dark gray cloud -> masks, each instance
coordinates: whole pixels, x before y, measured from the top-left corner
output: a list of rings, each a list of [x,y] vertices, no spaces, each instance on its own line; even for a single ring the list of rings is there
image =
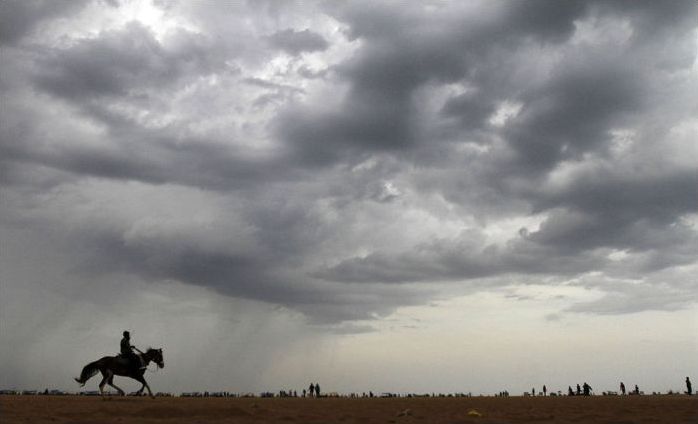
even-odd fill
[[[12,44],[16,42],[43,22],[73,13],[83,7],[88,3],[86,0],[79,0],[67,2],[58,2],[47,0],[32,0],[28,1],[14,0],[0,2],[0,43],[5,44]]]
[[[543,243],[560,246],[570,243],[569,238],[575,238],[574,245],[581,248],[591,248],[603,246],[622,248],[627,247],[640,250],[666,248],[672,245],[677,248],[690,240],[695,244],[695,235],[690,226],[681,225],[676,218],[698,210],[698,201],[695,194],[698,177],[695,172],[677,170],[667,175],[652,176],[642,175],[629,177],[616,175],[612,172],[599,172],[594,175],[585,175],[574,181],[569,188],[562,193],[544,193],[551,198],[543,200],[544,204],[566,205],[567,210],[551,217],[532,237]]]
[[[464,166],[457,181],[439,180],[437,190],[470,210],[488,206],[472,203],[484,200],[491,204],[501,197],[529,204],[533,211],[549,213],[539,229],[525,232],[524,240],[513,241],[503,249],[484,244],[464,245],[461,238],[419,245],[402,253],[375,252],[345,260],[318,273],[320,277],[338,281],[369,282],[405,282],[472,279],[508,273],[573,274],[600,271],[612,267],[601,249],[616,249],[647,253],[647,259],[625,269],[630,276],[694,262],[686,253],[697,248],[694,224],[681,224],[681,217],[696,212],[696,167],[645,173],[622,166],[626,171],[592,168],[565,187],[554,190],[542,184],[561,164],[582,162],[591,155],[608,164],[614,129],[636,126],[656,105],[655,66],[644,57],[658,37],[672,40],[689,34],[696,28],[682,17],[696,8],[686,1],[668,11],[656,11],[651,3],[639,4],[629,12],[614,4],[560,3],[537,2],[483,13],[485,24],[465,25],[469,16],[443,18],[438,31],[424,31],[422,26],[439,13],[419,17],[412,9],[395,11],[382,5],[342,9],[339,16],[350,25],[349,37],[363,40],[367,46],[339,68],[339,76],[349,82],[349,92],[338,112],[291,112],[278,133],[300,148],[302,156],[324,164],[348,159],[361,162],[372,149],[438,167]],[[447,99],[440,111],[442,116],[458,120],[457,133],[480,144],[491,145],[493,137],[501,137],[505,144],[492,146],[488,156],[424,160],[420,154],[450,149],[424,136],[431,133],[421,126],[415,93],[427,84],[465,82],[469,90]],[[620,54],[615,49],[593,44],[566,49],[580,19],[598,20],[600,14],[632,22],[631,50]],[[544,42],[545,48],[564,57],[559,63],[526,79],[528,58],[514,50],[531,47],[530,38]],[[500,129],[493,128],[489,121],[500,102],[505,99],[521,103],[521,110]],[[660,30],[661,23],[670,16],[679,23],[670,34]],[[487,39],[486,50],[468,43]],[[672,61],[688,69],[693,60]],[[685,53],[679,48],[674,53],[682,57]],[[442,133],[454,137],[452,129]],[[452,179],[458,172],[444,174]],[[531,55],[541,54],[533,48]]]
[[[104,274],[129,275],[148,281],[177,281],[234,297],[264,301],[300,311],[316,323],[380,317],[401,306],[423,303],[438,295],[440,283],[477,291],[540,278],[554,284],[589,275],[603,274],[609,294],[616,278],[643,280],[642,290],[666,291],[664,309],[686,305],[675,301],[681,276],[657,277],[672,270],[695,264],[698,164],[690,157],[697,105],[688,94],[695,90],[695,2],[674,2],[664,9],[653,2],[535,2],[328,4],[312,12],[292,5],[226,6],[217,11],[206,5],[169,5],[163,17],[181,17],[164,31],[136,21],[78,36],[66,33],[56,46],[41,39],[5,53],[0,85],[6,99],[0,131],[0,176],[7,202],[2,202],[5,225],[56,227],[54,238],[76,252],[72,271],[88,280]],[[3,37],[13,43],[59,12],[7,3],[24,18]],[[645,308],[629,285],[621,312]],[[606,305],[594,304],[586,310],[607,313]],[[259,27],[244,25],[249,14]],[[313,18],[326,25],[306,25]]]
[[[77,101],[97,99],[104,96],[147,96],[146,90],[160,89],[165,90],[172,89],[171,85],[185,78],[199,78],[221,69],[224,60],[211,51],[211,45],[205,37],[183,31],[169,38],[167,45],[161,44],[155,37],[151,30],[137,22],[131,22],[121,29],[100,33],[97,37],[80,40],[65,49],[57,49],[44,53],[37,63],[36,83],[40,88],[57,96]]]
[[[257,300],[290,307],[306,314],[313,323],[326,325],[361,319],[370,319],[390,313],[395,307],[419,303],[430,290],[382,288],[367,291],[358,286],[348,287],[342,284],[310,279],[301,272],[288,269],[302,266],[301,261],[305,255],[311,254],[305,242],[312,237],[309,227],[307,233],[299,234],[301,225],[291,226],[285,231],[281,226],[274,226],[275,231],[264,230],[261,224],[255,231],[261,239],[255,251],[246,246],[246,251],[238,253],[213,251],[205,246],[193,244],[191,239],[179,237],[160,237],[144,238],[135,243],[125,241],[123,234],[103,233],[97,237],[93,234],[82,240],[84,257],[74,271],[82,277],[93,278],[100,275],[129,275],[147,280],[170,280],[211,289],[217,293],[244,299]],[[282,219],[287,222],[299,219],[285,215],[274,219]],[[268,226],[274,225],[267,219],[263,223]]]
[[[281,178],[294,179],[294,172],[287,169],[274,158],[266,157],[246,158],[236,149],[223,146],[203,143],[195,148],[190,145],[176,145],[171,141],[178,138],[176,129],[172,129],[168,136],[161,132],[157,136],[149,131],[133,131],[116,138],[117,144],[111,148],[96,148],[88,146],[67,146],[59,150],[47,149],[26,143],[27,133],[20,138],[24,143],[8,143],[0,147],[4,157],[2,162],[7,164],[3,178],[6,183],[22,185],[28,182],[15,175],[23,171],[12,164],[44,167],[73,174],[130,181],[139,181],[154,184],[175,183],[217,190],[232,190],[246,187],[251,181],[258,183],[268,179],[277,180]],[[278,174],[266,173],[272,167]],[[149,143],[144,147],[143,141]],[[189,141],[195,143],[196,139]]]
[[[527,234],[519,240],[512,240],[504,249],[494,245],[487,245],[482,234],[469,230],[454,239],[442,239],[418,246],[414,250],[393,256],[374,253],[365,257],[348,259],[320,273],[320,277],[333,280],[355,282],[382,282],[401,283],[422,281],[469,280],[512,273],[527,274],[573,275],[603,268],[608,263],[603,257],[592,252],[582,253],[577,251],[566,253],[531,241]]]
[[[165,43],[158,41],[151,30],[136,22],[130,22],[121,29],[101,32],[95,37],[81,39],[67,47],[50,51],[32,51],[36,55],[34,63],[26,64],[30,71],[25,77],[39,90],[79,110],[81,117],[107,129],[99,137],[103,142],[98,146],[73,137],[56,140],[62,146],[56,149],[46,142],[46,129],[33,126],[34,117],[17,112],[3,127],[3,143],[4,181],[23,184],[27,182],[13,175],[22,171],[12,164],[23,163],[30,166],[40,166],[75,174],[161,184],[172,182],[215,189],[231,189],[245,184],[250,179],[260,181],[271,175],[264,170],[271,167],[281,172],[285,167],[268,154],[256,154],[254,158],[239,149],[193,133],[189,128],[190,122],[169,122],[154,128],[139,121],[138,116],[144,113],[167,113],[171,111],[166,98],[190,84],[215,73],[230,74],[224,58],[213,52],[205,36],[184,31],[171,34]],[[293,178],[289,172],[283,178]]]
[[[328,48],[329,44],[322,35],[306,29],[299,31],[292,29],[286,29],[276,32],[268,37],[269,42],[273,47],[284,51],[292,55],[298,55],[304,52],[322,51]]]
[[[489,119],[495,112],[497,107],[496,100],[488,98],[479,93],[470,92],[453,96],[446,101],[441,111],[444,116],[457,119],[462,129],[471,131],[481,129],[486,126]]]
[[[626,79],[628,74],[603,66],[594,58],[586,70],[574,68],[563,74],[555,75],[541,87],[530,81],[512,81],[517,64],[509,62],[505,57],[530,42],[557,44],[566,41],[573,33],[575,20],[585,17],[590,7],[586,2],[568,2],[552,5],[548,2],[530,2],[512,6],[502,3],[482,7],[476,15],[451,4],[426,15],[423,4],[411,5],[397,10],[384,4],[351,3],[331,12],[348,25],[348,36],[365,44],[353,57],[334,68],[340,79],[348,83],[349,91],[338,110],[316,110],[294,106],[281,117],[278,135],[297,147],[301,156],[310,158],[315,163],[330,163],[373,150],[403,151],[432,140],[425,139],[419,120],[416,91],[428,84],[459,83],[474,84],[479,97],[469,94],[456,96],[443,105],[446,116],[460,116],[470,130],[485,124],[496,104],[510,96],[527,104],[520,128],[510,136],[513,146],[523,152],[533,168],[548,161],[554,164],[558,155],[554,152],[565,143],[557,138],[570,123],[578,124],[579,131],[603,131],[603,122],[583,126],[584,115],[577,122],[571,117],[579,113],[596,114],[589,119],[610,121],[626,107],[631,107],[635,78]],[[568,135],[578,143],[593,143],[598,137],[575,138],[575,134]],[[596,87],[583,102],[577,102],[590,84]],[[528,133],[535,128],[547,126],[539,138]],[[605,84],[614,91],[608,92],[601,87]],[[534,87],[529,91],[524,87],[533,83]],[[524,165],[522,160],[512,166]],[[553,110],[557,115],[547,116]]]
[[[640,107],[641,103],[642,85],[636,74],[626,69],[618,69],[615,64],[606,64],[595,61],[592,65],[576,62],[568,73],[564,71],[545,84],[521,95],[519,99],[524,105],[520,113],[506,129],[504,134],[509,144],[516,153],[514,160],[509,166],[515,169],[520,167],[522,172],[545,173],[561,161],[578,158],[588,151],[596,151],[609,146],[609,129],[625,115]]]

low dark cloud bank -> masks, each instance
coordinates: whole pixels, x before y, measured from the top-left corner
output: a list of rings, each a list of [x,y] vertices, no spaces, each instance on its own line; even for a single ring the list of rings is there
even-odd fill
[[[571,309],[576,312],[613,313],[679,308],[696,301],[694,270],[698,248],[698,160],[696,154],[696,39],[698,7],[694,1],[577,2],[572,1],[393,3],[359,2],[220,9],[234,22],[257,20],[259,28],[220,22],[213,4],[171,5],[167,12],[193,24],[159,31],[136,21],[75,36],[51,37],[58,24],[86,12],[86,3],[2,2],[2,113],[0,128],[1,225],[27,232],[51,226],[50,235],[76,254],[71,270],[79,279],[119,272],[154,281],[172,280],[211,288],[226,295],[270,302],[301,311],[315,322],[335,322],[384,316],[400,306],[424,303],[439,294],[434,282],[465,290],[481,290],[541,277],[551,284],[575,283],[609,292],[608,299]],[[168,203],[175,218],[139,227],[130,204],[138,202],[146,215]],[[516,218],[528,223],[494,240],[490,230]],[[198,202],[191,213],[177,213],[179,203]],[[301,18],[324,20],[322,28],[314,28]],[[422,227],[409,213],[431,217]],[[442,225],[461,229],[444,235]],[[296,19],[278,24],[279,15]],[[133,198],[131,189],[148,193]],[[103,6],[107,15],[119,7]]]

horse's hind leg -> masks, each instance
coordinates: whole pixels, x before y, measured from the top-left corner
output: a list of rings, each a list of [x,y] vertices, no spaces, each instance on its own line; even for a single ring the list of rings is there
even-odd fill
[[[114,376],[107,372],[102,372],[103,378],[99,385],[99,390],[101,395],[103,396],[104,394],[104,387],[111,375],[112,377]]]
[[[108,378],[107,383],[108,384],[117,390],[120,395],[123,396],[125,395],[125,392],[120,388],[114,384],[113,383],[113,379],[114,375],[113,374]]]

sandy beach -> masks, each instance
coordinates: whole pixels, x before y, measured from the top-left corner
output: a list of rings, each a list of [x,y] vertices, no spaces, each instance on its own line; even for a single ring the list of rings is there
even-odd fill
[[[595,423],[618,424],[645,423],[698,423],[698,397],[679,396],[573,397],[533,397],[412,398],[368,399],[333,398],[312,399],[304,398],[177,398],[113,397],[109,398],[70,396],[1,396],[0,401],[0,415],[4,424],[17,423],[169,423],[411,423],[415,422],[432,423]]]

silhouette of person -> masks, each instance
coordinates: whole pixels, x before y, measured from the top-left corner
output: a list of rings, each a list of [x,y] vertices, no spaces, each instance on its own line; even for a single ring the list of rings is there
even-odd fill
[[[542,389],[543,391],[543,396],[545,397],[547,394],[547,388],[545,384]]]
[[[309,396],[312,397],[314,396],[315,392],[315,386],[312,382],[309,387]]]
[[[692,385],[690,380],[689,377],[686,377],[685,383],[686,381],[687,392],[685,392],[689,395],[692,395]]]
[[[139,356],[134,353],[133,350],[143,353],[131,344],[130,337],[130,331],[123,331],[123,337],[120,343],[120,352],[123,357],[127,359],[133,364],[141,368],[145,368],[143,363]]]
[[[320,397],[321,392],[320,389],[319,383],[315,383],[315,387],[316,397]]]
[[[625,386],[623,382],[621,382],[620,385],[620,390],[622,395],[625,395],[626,394],[626,390]]]
[[[574,396],[575,394],[572,388],[570,387],[572,386],[568,386],[568,396]]]
[[[640,393],[638,385],[635,385],[634,393],[637,395],[641,394]]]
[[[592,389],[590,385],[589,385],[585,382],[584,381],[583,388],[584,392],[584,396],[589,396]]]
[[[130,343],[130,335],[129,331],[123,331],[123,338],[121,339],[120,346],[120,351],[121,355],[126,356],[132,353],[132,349],[133,347]]]
[[[581,388],[579,384],[577,384],[576,387],[576,395],[581,395]]]
[[[532,396],[536,397],[535,396],[535,388],[532,388]]]

